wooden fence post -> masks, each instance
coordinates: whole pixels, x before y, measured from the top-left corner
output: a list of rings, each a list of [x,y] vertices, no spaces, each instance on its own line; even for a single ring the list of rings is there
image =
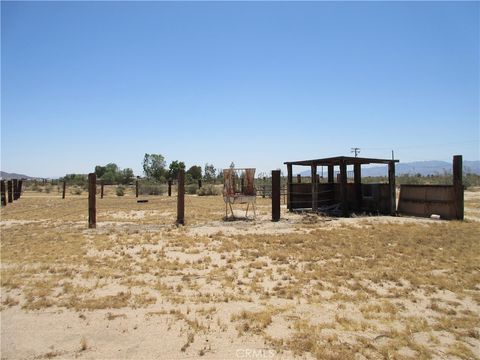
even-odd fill
[[[18,198],[21,198],[22,193],[22,189],[23,181],[21,180],[19,180],[18,185]]]
[[[464,189],[462,177],[463,164],[463,160],[462,155],[455,155],[453,158],[453,182],[455,197],[456,212],[458,220],[464,220]]]
[[[2,179],[0,183],[1,201],[1,206],[5,206],[7,205],[6,190],[5,181],[3,180]]]
[[[297,174],[297,183],[299,183],[300,185],[301,181],[301,175],[299,174]]]
[[[103,199],[104,195],[104,182],[105,181],[101,180],[101,199]]]
[[[266,177],[263,177],[263,185],[262,198],[265,198],[266,194]]]
[[[185,178],[185,170],[181,169],[180,168],[178,175],[178,183],[177,188],[178,186],[177,195],[177,219],[176,224],[179,225],[184,225],[184,206],[185,184],[184,182]]]
[[[13,179],[13,199],[15,202],[18,198],[18,181],[17,179]]]
[[[88,176],[89,185],[88,212],[89,216],[88,221],[88,227],[91,228],[96,228],[96,174],[94,173],[89,173]]]
[[[394,216],[395,214],[396,216],[396,194],[395,173],[395,163],[393,160],[388,163],[388,172],[389,186],[390,208],[390,215]]]
[[[13,185],[12,180],[8,180],[7,183],[8,199],[8,203],[12,203],[13,201]]]
[[[292,182],[293,177],[292,168],[292,164],[287,164],[287,207],[289,211],[292,211],[293,207],[291,202],[292,196],[292,186],[293,180]]]
[[[272,221],[276,222],[280,220],[280,170],[273,170],[272,173]]]
[[[202,187],[202,181],[200,178],[198,181],[198,188],[201,189]]]
[[[171,197],[171,196],[172,190],[171,192],[172,185],[172,181],[170,178],[168,181],[168,196]]]
[[[348,216],[349,212],[347,189],[347,165],[346,163],[343,159],[340,164],[340,200],[342,209],[342,213],[344,217]]]
[[[64,179],[62,187],[62,199],[65,199],[66,191],[66,182]]]
[[[136,198],[138,198],[139,192],[139,187],[138,180],[136,180]]]

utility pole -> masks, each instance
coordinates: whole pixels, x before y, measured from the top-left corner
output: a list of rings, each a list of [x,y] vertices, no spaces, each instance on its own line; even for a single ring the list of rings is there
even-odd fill
[[[357,156],[360,152],[360,148],[356,147],[352,148],[351,149],[351,153],[354,153],[354,156],[357,157]]]

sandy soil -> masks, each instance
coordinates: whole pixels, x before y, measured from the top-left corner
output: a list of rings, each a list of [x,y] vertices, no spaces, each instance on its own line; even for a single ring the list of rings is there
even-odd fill
[[[292,358],[343,359],[423,358],[444,359],[463,359],[480,358],[480,290],[478,234],[480,229],[480,192],[466,192],[466,223],[403,217],[360,217],[341,219],[290,213],[282,206],[282,220],[276,223],[270,222],[269,199],[259,199],[257,218],[224,222],[221,198],[202,199],[192,195],[187,202],[187,227],[175,227],[175,203],[167,197],[151,198],[148,204],[139,205],[131,199],[110,198],[99,204],[97,229],[86,229],[85,197],[72,197],[63,202],[52,196],[27,196],[1,211],[2,278],[0,323],[2,359],[84,358],[89,359],[165,359],[196,358],[223,359],[288,359]],[[237,209],[238,218],[244,211]]]

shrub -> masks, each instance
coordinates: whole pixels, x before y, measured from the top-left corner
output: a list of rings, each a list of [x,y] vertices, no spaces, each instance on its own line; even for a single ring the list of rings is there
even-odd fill
[[[83,189],[79,187],[75,186],[71,188],[70,193],[74,195],[81,195],[83,191]]]
[[[139,182],[139,194],[143,195],[147,194],[148,195],[161,195],[166,192],[167,185],[166,187],[166,185],[151,181],[143,181]]]
[[[190,184],[185,187],[185,192],[188,194],[197,194],[198,185],[196,184]]]
[[[207,184],[209,185],[205,185],[201,188],[197,190],[197,195],[200,196],[204,196],[219,195],[220,193],[220,189],[212,184]]]
[[[116,195],[119,196],[124,196],[125,194],[125,187],[120,185],[116,189]]]
[[[47,193],[47,194],[51,192],[52,188],[52,186],[50,185],[46,185],[44,191],[45,189],[45,193]]]

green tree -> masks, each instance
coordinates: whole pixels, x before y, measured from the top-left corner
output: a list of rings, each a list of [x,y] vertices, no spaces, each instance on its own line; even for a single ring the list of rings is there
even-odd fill
[[[133,181],[135,177],[132,169],[130,168],[125,168],[117,173],[118,175],[117,182],[118,182],[125,185],[129,184]]]
[[[194,165],[189,168],[186,173],[190,176],[192,180],[198,180],[202,178],[202,168],[199,166]]]
[[[185,169],[185,165],[184,162],[180,162],[176,160],[174,161],[172,161],[169,166],[169,178],[174,179],[175,179],[178,177],[178,173],[180,169]]]
[[[95,173],[97,177],[97,178],[101,178],[105,173],[106,172],[106,168],[107,167],[98,165],[96,166],[95,167]]]
[[[214,181],[216,176],[216,171],[215,167],[211,164],[206,163],[204,169],[204,179],[207,181]]]
[[[160,154],[148,154],[146,153],[144,157],[143,164],[143,169],[144,173],[147,177],[151,179],[162,180],[162,178],[165,178],[166,173],[165,164],[166,166],[165,158]]]

